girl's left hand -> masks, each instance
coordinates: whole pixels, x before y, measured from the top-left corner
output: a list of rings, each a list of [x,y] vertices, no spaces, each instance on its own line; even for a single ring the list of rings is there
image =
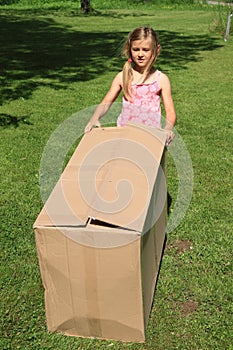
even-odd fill
[[[165,144],[167,148],[169,145],[170,145],[173,140],[175,136],[174,132],[171,130],[169,130],[165,129],[167,135],[166,136],[166,142]]]

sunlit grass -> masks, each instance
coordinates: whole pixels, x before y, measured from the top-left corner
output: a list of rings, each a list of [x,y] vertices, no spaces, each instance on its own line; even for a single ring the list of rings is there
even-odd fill
[[[145,10],[141,11],[120,10],[100,13],[94,16],[72,16],[69,10],[60,12],[33,12],[25,13],[1,11],[1,77],[0,96],[1,194],[0,199],[1,221],[1,324],[2,336],[0,343],[2,349],[36,350],[40,349],[67,350],[90,349],[158,349],[162,350],[183,349],[231,349],[232,301],[232,270],[231,266],[232,246],[232,172],[233,168],[232,149],[233,132],[232,127],[232,62],[233,42],[231,36],[226,44],[221,33],[209,31],[216,13],[211,11],[181,11],[159,10],[154,13]],[[76,112],[88,109],[77,126],[77,140],[82,134],[89,108],[99,102],[107,90],[115,74],[121,69],[123,61],[119,53],[121,43],[130,29],[146,23],[155,27],[159,32],[162,49],[158,62],[159,68],[167,73],[171,79],[178,120],[176,128],[182,137],[191,156],[194,173],[194,189],[191,203],[184,219],[176,229],[168,235],[145,344],[124,344],[113,341],[73,338],[46,332],[43,292],[32,226],[43,204],[40,197],[39,176],[40,160],[49,137],[59,125]],[[178,189],[177,172],[169,155],[168,172],[168,188],[172,199],[171,210],[172,212]]]

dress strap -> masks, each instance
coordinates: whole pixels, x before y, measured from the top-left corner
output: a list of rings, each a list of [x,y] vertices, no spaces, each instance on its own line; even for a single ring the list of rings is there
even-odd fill
[[[159,70],[157,70],[156,73],[156,79],[158,82],[161,75],[161,71]]]

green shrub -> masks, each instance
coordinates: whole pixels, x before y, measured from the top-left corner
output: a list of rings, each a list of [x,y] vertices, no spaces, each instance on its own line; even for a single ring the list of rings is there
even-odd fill
[[[5,5],[10,5],[18,3],[20,0],[0,0],[0,6]]]
[[[146,6],[151,5],[149,6],[158,5],[192,5],[198,2],[195,0],[178,0],[174,1],[170,0],[110,0],[112,1],[106,0],[91,0],[91,6],[94,8],[104,8],[108,9],[119,8],[126,8],[130,6]],[[59,7],[60,6],[65,6],[74,5],[80,7],[80,0],[0,0],[0,5],[12,5],[16,4],[21,6],[30,7],[35,7],[39,8],[41,6],[51,7],[55,6]]]
[[[231,10],[228,7],[224,6],[218,6],[218,10],[215,15],[213,22],[210,27],[210,31],[219,33],[222,35],[224,35],[226,31],[227,26],[228,18],[229,15]],[[232,34],[233,32],[233,21],[231,18],[230,34]]]

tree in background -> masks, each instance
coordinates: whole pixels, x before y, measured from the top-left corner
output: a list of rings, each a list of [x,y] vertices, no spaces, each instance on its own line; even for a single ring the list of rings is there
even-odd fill
[[[90,4],[90,0],[81,0],[81,10],[85,13],[89,13],[91,8]]]

